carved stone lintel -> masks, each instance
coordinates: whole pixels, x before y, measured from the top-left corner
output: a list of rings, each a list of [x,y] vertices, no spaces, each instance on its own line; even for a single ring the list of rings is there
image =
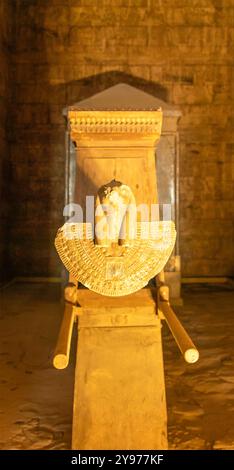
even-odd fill
[[[77,111],[69,110],[68,117],[71,131],[81,134],[87,134],[91,133],[104,134],[147,134],[145,135],[153,134],[160,135],[162,123],[162,113],[160,110],[156,111],[124,111],[124,113],[119,111]]]

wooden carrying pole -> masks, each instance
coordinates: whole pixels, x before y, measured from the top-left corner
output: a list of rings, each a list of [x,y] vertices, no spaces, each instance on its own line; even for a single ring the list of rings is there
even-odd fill
[[[198,361],[199,357],[199,353],[193,342],[180,322],[171,307],[169,301],[169,290],[167,286],[164,285],[159,288],[159,309],[162,313],[163,317],[166,321],[171,332],[182,354],[186,362],[190,363],[194,363]]]
[[[70,349],[72,332],[75,317],[73,307],[71,304],[65,303],[64,316],[61,325],[57,342],[54,354],[53,363],[54,367],[58,369],[62,369],[66,368],[69,362]]]

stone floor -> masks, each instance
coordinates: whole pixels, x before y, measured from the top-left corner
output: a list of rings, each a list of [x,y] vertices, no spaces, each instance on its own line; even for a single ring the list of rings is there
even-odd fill
[[[75,361],[75,354],[73,349],[69,367],[62,371],[55,370],[51,363],[52,355],[58,332],[62,311],[60,301],[60,286],[56,284],[11,284],[1,292],[0,326],[1,348],[0,352],[1,366],[0,389],[0,449],[70,449],[71,434],[73,382]],[[163,329],[163,337],[168,413],[168,427],[169,449],[234,449],[234,290],[232,284],[220,286],[190,286],[183,289],[184,306],[177,308],[178,315],[200,350],[200,361],[193,365],[186,365],[166,325]]]
[[[196,364],[190,365],[185,363],[179,354],[171,334],[165,331],[163,344],[164,350],[168,412],[168,432],[170,449],[234,449],[234,290],[233,286],[196,286],[184,287],[183,291],[184,307],[177,309],[178,315],[186,329],[191,335],[200,352],[200,359]]]

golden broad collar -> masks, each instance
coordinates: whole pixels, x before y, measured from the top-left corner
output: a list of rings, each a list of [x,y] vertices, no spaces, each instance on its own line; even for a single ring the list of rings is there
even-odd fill
[[[127,295],[137,291],[144,287],[148,284],[149,280],[156,276],[164,267],[170,256],[174,246],[176,238],[175,224],[171,221],[137,222],[136,238],[132,240],[130,245],[124,248],[121,255],[117,257],[107,256],[104,249],[94,243],[93,234],[93,226],[89,223],[65,223],[58,231],[55,241],[55,245],[58,253],[65,267],[72,275],[78,281],[91,290],[102,295],[115,297]]]

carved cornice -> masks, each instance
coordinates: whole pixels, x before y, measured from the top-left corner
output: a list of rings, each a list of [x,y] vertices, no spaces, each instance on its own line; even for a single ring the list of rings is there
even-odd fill
[[[160,135],[162,123],[162,114],[161,110],[153,111],[76,111],[70,110],[68,114],[68,120],[71,131],[80,134],[145,134],[143,135],[155,134]]]

